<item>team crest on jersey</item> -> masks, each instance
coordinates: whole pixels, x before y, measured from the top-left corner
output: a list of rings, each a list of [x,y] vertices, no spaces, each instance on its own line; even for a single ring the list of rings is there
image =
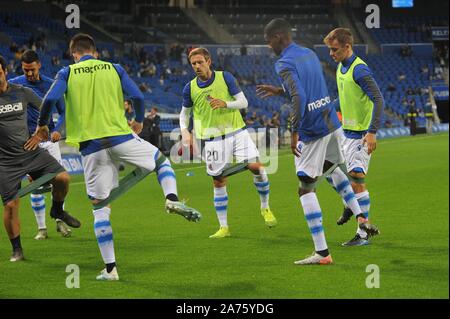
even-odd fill
[[[362,147],[362,146],[360,143],[357,147],[357,151],[361,151]]]
[[[297,145],[297,149],[299,153],[302,153],[302,151],[304,144],[303,142],[298,142]]]

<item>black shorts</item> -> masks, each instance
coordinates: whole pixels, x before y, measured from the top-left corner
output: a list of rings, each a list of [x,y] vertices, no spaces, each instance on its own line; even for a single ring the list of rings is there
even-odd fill
[[[21,182],[24,176],[29,175],[35,180],[47,174],[64,172],[65,170],[58,162],[55,158],[51,156],[48,152],[42,149],[39,149],[35,156],[28,158],[23,161],[17,160],[15,163],[7,164],[0,162],[0,192],[4,206],[10,201],[16,198],[18,192],[21,186]]]

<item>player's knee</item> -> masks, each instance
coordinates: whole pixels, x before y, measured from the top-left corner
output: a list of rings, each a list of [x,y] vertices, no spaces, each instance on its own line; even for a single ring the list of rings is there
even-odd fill
[[[264,168],[263,164],[259,162],[254,162],[256,163],[250,163],[248,164],[248,168],[252,173],[256,175],[260,175]]]
[[[365,190],[365,174],[362,172],[356,171],[353,171],[349,172],[349,178],[351,182],[352,187],[354,192],[357,193],[364,192]]]
[[[301,185],[306,184],[312,184],[316,182],[316,179],[314,178],[312,178],[308,176],[301,176],[297,177],[299,178]]]
[[[164,154],[161,153],[163,152],[159,152],[159,155],[157,159],[156,157],[155,164],[155,169],[157,172],[162,165],[167,165],[171,166],[171,165],[170,161],[166,158]]]
[[[313,192],[316,186],[316,179],[308,176],[299,176],[300,185],[299,190],[299,196],[302,196],[308,193]]]
[[[64,172],[60,173],[55,177],[54,182],[55,183],[59,185],[68,185],[70,181],[70,176],[67,172]]]
[[[16,200],[11,200],[5,204],[4,205],[4,213],[5,217],[9,218],[13,218],[14,214],[17,213],[19,205],[19,199],[14,199]]]
[[[11,200],[4,205],[6,207],[4,208],[10,209],[14,209],[18,207],[19,205],[19,200],[17,199],[15,200]]]
[[[356,171],[353,170],[348,173],[350,181],[351,179],[352,185],[360,185],[365,184],[365,176],[364,172]]]
[[[220,176],[217,176],[213,177],[213,183],[215,188],[220,188],[226,186],[226,177]]]
[[[363,178],[361,179],[365,178],[365,174],[362,172],[353,170],[349,172],[349,175],[354,178]]]
[[[329,161],[325,161],[324,165],[323,166],[323,171],[324,173],[330,169],[330,168],[335,164]]]

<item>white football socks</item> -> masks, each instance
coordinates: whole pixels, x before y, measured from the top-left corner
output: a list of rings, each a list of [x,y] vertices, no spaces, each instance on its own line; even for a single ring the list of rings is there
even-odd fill
[[[94,217],[94,229],[98,244],[104,263],[107,264],[115,262],[115,257],[113,237],[112,226],[111,228],[110,217],[111,209],[107,207],[103,207],[103,208],[93,211]]]
[[[300,197],[300,201],[303,208],[305,217],[313,239],[316,252],[328,249],[326,241],[322,224],[322,214],[320,206],[315,192],[311,192]]]
[[[46,225],[45,206],[45,199],[44,195],[40,194],[31,194],[31,206],[34,213],[38,225],[38,229],[46,229]]]
[[[216,211],[217,217],[219,221],[221,227],[228,227],[227,220],[227,214],[228,198],[227,193],[226,186],[218,188],[214,187],[214,204]]]
[[[264,168],[260,168],[260,174],[258,175],[254,175],[254,185],[255,185],[260,196],[261,208],[265,209],[269,207],[269,201],[270,185],[266,172]]]

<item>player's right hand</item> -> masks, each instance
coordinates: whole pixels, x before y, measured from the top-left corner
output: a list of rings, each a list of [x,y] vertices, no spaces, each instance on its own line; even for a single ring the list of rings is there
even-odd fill
[[[301,153],[298,147],[298,134],[296,133],[292,133],[291,138],[291,150],[293,154],[297,157],[300,157],[301,155]]]
[[[55,143],[59,141],[61,138],[61,133],[57,132],[59,131],[54,131],[53,133],[52,131],[51,138],[51,142]]]
[[[189,147],[193,144],[192,137],[191,133],[186,129],[182,129],[184,130],[181,130],[182,142],[182,146],[185,147]]]
[[[39,147],[39,143],[43,140],[36,134],[33,134],[27,141],[24,146],[24,149],[28,151],[32,151],[38,148]]]
[[[281,87],[277,87],[270,85],[261,84],[256,86],[256,95],[261,98],[264,99],[268,97],[280,95],[282,94],[283,90]]]
[[[47,141],[49,138],[49,130],[48,126],[44,125],[45,126],[38,126],[37,125],[36,130],[34,135],[36,135],[43,141]]]
[[[139,135],[142,131],[143,127],[143,123],[137,122],[134,120],[130,123],[130,128],[132,129],[135,134]]]

